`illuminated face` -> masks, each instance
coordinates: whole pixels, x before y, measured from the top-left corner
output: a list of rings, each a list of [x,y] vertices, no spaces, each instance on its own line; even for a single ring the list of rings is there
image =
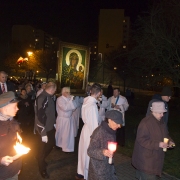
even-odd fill
[[[57,88],[55,87],[56,88],[52,88],[50,94],[53,95],[55,94]]]
[[[108,123],[109,127],[115,131],[116,130],[119,128],[121,128],[121,124],[118,124],[113,121],[114,120],[108,119]]]
[[[68,97],[70,96],[70,91],[64,91],[63,94],[63,96]]]
[[[0,76],[0,82],[5,83],[7,80],[7,75],[3,73],[1,73]]]
[[[5,112],[5,115],[12,117],[14,117],[16,114],[18,110],[17,103],[18,102],[14,103],[11,103],[4,107],[5,109],[4,114]]]
[[[27,95],[26,90],[22,90],[21,93],[24,97],[25,96]]]
[[[152,112],[153,115],[159,122],[163,116],[163,112],[159,113],[160,112]]]
[[[26,89],[27,93],[31,92],[31,86],[27,86]]]
[[[161,96],[163,101],[168,102],[169,102],[169,101],[171,98],[171,96]]]
[[[120,92],[119,93],[118,89],[115,89],[113,92],[113,96],[115,97],[119,96]]]

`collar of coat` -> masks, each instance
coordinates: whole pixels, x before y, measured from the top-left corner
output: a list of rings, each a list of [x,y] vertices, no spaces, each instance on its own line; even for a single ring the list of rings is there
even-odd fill
[[[111,134],[115,135],[116,133],[116,131],[115,131],[109,127],[108,123],[104,121],[103,120],[101,124],[105,130]]]

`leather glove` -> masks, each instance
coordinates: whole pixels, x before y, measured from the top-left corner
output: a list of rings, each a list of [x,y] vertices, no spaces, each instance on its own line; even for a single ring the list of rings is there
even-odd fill
[[[13,157],[8,156],[4,156],[3,158],[2,156],[1,163],[2,164],[4,165],[7,166],[13,162]]]
[[[48,143],[46,142],[48,142],[48,137],[46,136],[42,136],[42,142]]]

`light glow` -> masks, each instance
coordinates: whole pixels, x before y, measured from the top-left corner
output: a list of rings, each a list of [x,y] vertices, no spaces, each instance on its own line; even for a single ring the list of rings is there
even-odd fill
[[[115,152],[117,147],[117,142],[108,142],[108,150],[112,151],[110,152]]]
[[[17,141],[15,146],[14,147],[15,150],[17,154],[14,156],[13,155],[13,160],[15,160],[22,156],[22,155],[27,154],[30,150],[30,148],[26,147],[25,146],[20,143],[22,143],[22,139],[18,133],[17,134]]]

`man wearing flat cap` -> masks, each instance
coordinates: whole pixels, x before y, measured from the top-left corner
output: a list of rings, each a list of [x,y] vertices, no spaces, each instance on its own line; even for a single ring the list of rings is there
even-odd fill
[[[87,151],[88,154],[90,158],[89,169],[88,176],[88,180],[118,180],[117,175],[116,177],[115,172],[114,165],[108,163],[108,159],[113,157],[113,153],[109,150],[108,149],[108,141],[112,142],[116,142],[116,131],[117,129],[122,127],[123,121],[122,113],[116,110],[110,110],[105,113],[105,120],[103,121],[102,122],[100,126],[96,128],[91,136],[91,139],[89,147]]]
[[[151,110],[151,114],[150,114],[143,119],[141,121],[138,127],[135,143],[132,158],[132,164],[136,169],[136,178],[142,180],[150,179],[152,180],[156,180],[157,176],[161,176],[164,160],[164,153],[163,148],[167,148],[171,147],[175,145],[173,141],[170,137],[167,130],[165,122],[163,120],[163,114],[167,112],[164,102],[160,101],[156,102],[153,102],[152,105]],[[164,138],[168,138],[169,139],[168,143],[164,143]]]
[[[18,174],[20,171],[22,165],[21,158],[14,161],[12,157],[17,154],[16,153],[13,147],[16,143],[17,137],[17,132],[21,132],[18,124],[13,118],[16,114],[17,110],[18,112],[17,103],[18,101],[16,100],[14,92],[10,91],[4,93],[0,95],[0,180],[8,179],[9,180],[14,179],[12,180],[17,180],[18,178]]]
[[[148,116],[151,112],[150,108],[152,107],[152,103],[155,102],[159,101],[164,102],[165,106],[165,108],[167,111],[165,112],[163,118],[162,116],[164,123],[165,121],[166,127],[168,123],[169,112],[168,105],[169,100],[170,100],[172,95],[172,91],[171,91],[170,87],[164,86],[166,87],[163,87],[161,94],[155,94],[152,98],[152,99],[149,103],[147,110],[146,116]]]

